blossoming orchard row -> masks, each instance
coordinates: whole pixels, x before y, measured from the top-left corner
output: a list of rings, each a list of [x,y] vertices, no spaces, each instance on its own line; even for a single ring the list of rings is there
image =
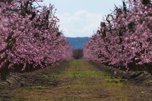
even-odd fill
[[[106,17],[105,22],[101,22],[100,28],[97,32],[90,40],[87,44],[84,49],[84,54],[85,58],[101,63],[118,67],[123,67],[123,68],[128,70],[131,64],[132,65],[137,65],[141,66],[147,64],[151,64],[152,62],[152,4],[151,0],[129,0],[125,2],[123,2],[123,7],[116,7],[113,13],[110,14]]]
[[[45,67],[51,64],[70,58],[72,54],[72,50],[66,39],[59,30],[57,23],[59,21],[57,17],[55,15],[54,6],[52,5],[48,6],[50,7],[42,6],[38,5],[39,0],[12,0],[12,2],[0,2],[0,64],[1,78],[5,80],[9,69],[11,68],[15,68],[18,66],[23,70],[30,66],[33,68]]]

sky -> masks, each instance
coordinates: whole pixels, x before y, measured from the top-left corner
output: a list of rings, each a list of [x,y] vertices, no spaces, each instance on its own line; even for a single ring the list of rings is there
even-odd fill
[[[105,16],[110,13],[114,10],[115,5],[119,6],[122,5],[122,0],[43,0],[45,1],[41,4],[44,5],[49,5],[50,3],[54,5],[57,10],[56,13],[57,17],[60,19],[59,26],[60,24],[60,29],[66,37],[91,37],[96,32],[99,27],[101,21],[103,21]]]

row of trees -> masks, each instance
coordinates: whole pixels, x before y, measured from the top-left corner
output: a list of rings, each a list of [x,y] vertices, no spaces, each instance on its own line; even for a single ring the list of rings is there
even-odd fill
[[[6,80],[6,76],[8,73],[9,69],[19,67],[23,70],[27,68],[37,68],[41,67],[42,68],[60,61],[70,58],[72,55],[72,50],[66,39],[59,30],[58,22],[59,20],[55,15],[54,5],[50,5],[49,7],[43,6],[41,6],[37,3],[42,0],[10,0],[6,0],[5,2],[2,0],[4,2],[0,2],[0,71],[2,80]]]
[[[129,70],[130,66],[137,65],[143,66],[152,63],[152,4],[151,0],[129,0],[123,2],[123,6],[121,7],[116,7],[114,11],[106,17],[105,22],[101,22],[100,27],[100,28],[97,32],[90,40],[86,45],[84,49],[84,57],[90,60],[91,60],[108,65],[112,65],[117,67],[121,67],[124,69]]]

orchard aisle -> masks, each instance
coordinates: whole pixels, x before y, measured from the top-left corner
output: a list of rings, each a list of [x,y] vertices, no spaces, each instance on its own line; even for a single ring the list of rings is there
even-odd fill
[[[61,65],[59,69],[57,68],[52,69],[54,70],[48,68],[41,71],[41,70],[37,72],[29,74],[27,74],[30,79],[39,81],[39,83],[32,84],[21,88],[16,89],[12,89],[4,91],[3,90],[3,94],[6,93],[4,94],[10,93],[1,99],[0,101],[152,101],[151,96],[152,91],[150,89],[138,86],[123,83],[121,79],[119,78],[113,78],[109,73],[103,72],[97,69],[96,66],[84,60],[71,60],[71,61],[66,63],[66,62]],[[52,80],[52,84],[47,82],[51,82]],[[28,82],[31,80],[27,81]]]

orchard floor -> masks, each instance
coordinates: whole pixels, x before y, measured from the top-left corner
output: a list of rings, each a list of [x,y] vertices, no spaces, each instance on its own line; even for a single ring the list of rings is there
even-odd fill
[[[63,63],[57,67],[49,68],[42,69],[34,72],[21,74],[21,77],[24,78],[24,82],[21,86],[23,87],[12,88],[8,89],[2,89],[0,92],[0,101],[152,101],[152,89],[148,87],[139,86],[125,82],[120,78],[118,76],[117,78],[113,77],[109,73],[99,70],[98,70],[97,66],[94,65],[84,60],[71,60],[71,61]]]

